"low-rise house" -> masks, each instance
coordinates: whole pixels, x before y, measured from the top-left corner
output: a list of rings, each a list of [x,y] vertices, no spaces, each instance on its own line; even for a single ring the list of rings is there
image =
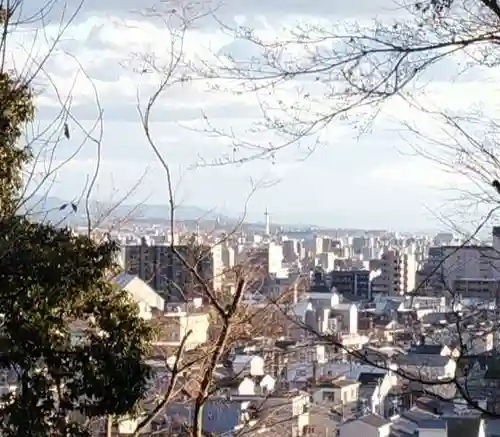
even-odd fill
[[[437,355],[445,357],[452,357],[456,358],[459,354],[459,351],[455,348],[451,348],[444,344],[427,344],[424,343],[420,344],[415,344],[410,346],[409,352],[410,354],[427,355]]]
[[[309,424],[303,437],[336,437],[337,435],[338,426],[341,422],[338,417],[338,415],[332,414],[323,406],[313,404],[310,406],[309,417]]]
[[[215,381],[216,390],[216,394],[221,395],[268,395],[274,391],[276,382],[274,378],[269,375],[257,376],[252,377],[248,376],[241,377],[229,376],[219,379]]]
[[[198,309],[191,309],[187,306],[178,306],[170,310],[162,313],[152,319],[152,323],[159,329],[159,336],[155,343],[155,346],[176,350],[180,345],[185,336],[189,333],[185,342],[185,350],[191,350],[207,342],[209,326],[209,316],[208,312]]]
[[[259,376],[264,375],[264,358],[259,355],[250,354],[245,354],[241,353],[234,356],[230,361],[233,372],[237,375],[246,375]]]
[[[322,377],[316,381],[312,381],[310,391],[313,402],[317,404],[328,403],[335,405],[345,405],[357,403],[359,399],[359,389],[360,383],[356,380],[350,380],[343,378]]]
[[[386,416],[386,400],[389,393],[394,384],[394,380],[388,372],[378,371],[371,372],[363,372],[358,376],[359,388],[359,397],[367,411],[382,416]]]
[[[398,366],[403,375],[401,379],[403,383],[405,379],[412,378],[419,379],[428,381],[440,379],[441,380],[451,379],[455,376],[456,366],[456,362],[451,358],[446,356],[408,353],[397,355],[392,358],[393,362]],[[408,378],[403,377],[408,375]]]
[[[297,391],[278,393],[263,397],[259,396],[237,395],[233,396],[211,397],[206,401],[203,411],[203,427],[205,434],[222,435],[229,436],[243,430],[250,435],[261,435],[268,430],[270,434],[288,437],[302,435],[309,424],[309,394]],[[192,423],[194,409],[194,405],[184,402],[182,403],[169,405],[157,422],[156,429],[161,423],[162,429],[169,429],[173,433],[182,429],[184,423]]]
[[[391,429],[391,422],[383,417],[373,414],[368,414],[356,419],[352,420],[339,425],[338,430],[338,436],[341,437],[389,437]]]
[[[165,307],[165,300],[145,282],[137,276],[122,272],[115,277],[113,281],[119,288],[127,292],[138,305],[140,316],[146,319],[151,319],[153,316],[153,311],[163,311]]]
[[[413,437],[417,435],[420,437],[485,437],[486,433],[485,423],[482,417],[478,414],[464,415],[437,415],[418,408],[415,408],[407,412],[403,413],[392,421],[390,437]]]

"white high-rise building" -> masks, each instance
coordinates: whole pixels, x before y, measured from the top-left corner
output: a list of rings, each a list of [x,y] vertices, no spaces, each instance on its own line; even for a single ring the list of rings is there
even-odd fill
[[[268,247],[268,270],[270,274],[279,274],[282,272],[283,250],[282,246],[271,242]]]
[[[402,295],[413,292],[415,285],[417,264],[414,256],[400,250],[392,249],[384,251],[381,257],[380,268],[381,274],[376,280],[378,289],[385,294],[392,295]]]
[[[220,290],[222,286],[223,275],[224,269],[223,255],[224,249],[221,244],[216,244],[211,248],[213,267],[212,265],[213,277],[213,286],[215,290]]]
[[[222,252],[222,260],[225,268],[227,269],[231,269],[235,264],[235,251],[232,247],[224,246],[223,245]]]

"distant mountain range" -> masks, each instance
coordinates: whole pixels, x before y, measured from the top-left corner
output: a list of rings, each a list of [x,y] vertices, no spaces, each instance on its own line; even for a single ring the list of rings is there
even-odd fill
[[[81,200],[75,205],[77,211],[74,211],[72,202],[67,200],[52,196],[45,197],[39,196],[32,196],[23,207],[35,220],[43,220],[62,225],[67,224],[74,226],[86,225],[85,199]],[[160,224],[170,222],[170,209],[168,205],[148,204],[137,205],[125,204],[117,205],[110,202],[91,201],[90,210],[92,218],[107,216],[109,220],[114,221],[128,217],[133,222],[147,224]],[[194,206],[177,206],[175,212],[175,220],[179,222],[213,222],[217,220],[219,224],[232,226],[238,221],[238,217],[232,217],[212,211],[208,211]],[[348,231],[352,234],[364,235],[366,231],[362,229],[325,228],[301,224],[303,225],[283,225],[285,230],[313,233],[319,231],[326,232],[331,231],[343,233]],[[263,229],[265,223],[257,221],[245,221],[245,228],[250,229]],[[373,230],[368,232],[376,234],[385,234],[386,230]],[[273,228],[281,225],[273,223]],[[102,226],[107,222],[103,219]]]
[[[38,218],[53,222],[70,221],[73,223],[86,220],[85,201],[84,199],[76,203],[56,197],[48,197],[34,196],[26,202],[23,208],[24,212],[28,212],[36,219]],[[167,222],[170,220],[170,208],[166,205],[147,205],[149,204],[137,205],[123,204],[117,205],[110,202],[101,202],[91,201],[90,210],[92,216],[101,216],[107,215],[111,220],[128,216],[138,221]],[[217,220],[225,222],[229,222],[235,220],[225,216],[219,215],[213,211],[206,211],[199,207],[187,206],[180,206],[175,208],[175,219],[181,221],[208,221]]]

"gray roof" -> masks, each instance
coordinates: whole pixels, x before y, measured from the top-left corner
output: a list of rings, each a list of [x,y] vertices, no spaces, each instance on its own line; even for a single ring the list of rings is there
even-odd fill
[[[482,420],[481,417],[474,417],[454,416],[452,417],[446,417],[442,419],[446,420],[448,431],[448,437],[478,437],[481,423]]]
[[[479,437],[479,432],[482,419],[479,415],[461,416],[455,415],[439,416],[418,408],[414,408],[401,414],[402,419],[412,422],[417,429],[433,429],[446,430],[446,437]],[[390,436],[399,437],[413,437],[414,435],[405,430],[399,430],[393,429]]]
[[[401,416],[405,419],[406,419],[418,425],[422,422],[435,418],[436,418],[436,416],[428,412],[418,409],[413,408],[413,409],[403,412]]]
[[[387,312],[393,310],[398,310],[402,303],[401,301],[390,300],[387,300],[383,309],[384,312]]]
[[[395,356],[394,360],[397,364],[402,365],[418,366],[427,367],[444,367],[450,361],[449,357],[431,354],[416,354],[410,353],[406,355],[403,354]]]
[[[420,345],[412,345],[410,349],[410,353],[416,354],[431,355],[440,355],[444,347],[443,345],[433,344],[424,344]]]
[[[443,430],[447,428],[446,423],[444,420],[440,419],[426,419],[418,422],[418,427],[421,429],[439,429]]]
[[[390,421],[381,416],[374,414],[368,414],[358,419],[365,423],[374,427],[379,428],[383,426],[391,423]]]

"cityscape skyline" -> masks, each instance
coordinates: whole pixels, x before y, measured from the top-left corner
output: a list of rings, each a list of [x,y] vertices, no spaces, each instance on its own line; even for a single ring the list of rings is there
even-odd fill
[[[369,233],[374,231],[378,232],[397,233],[403,235],[432,235],[442,233],[451,233],[460,238],[465,237],[459,232],[454,232],[445,226],[436,229],[428,228],[399,228],[364,226],[336,226],[333,222],[328,225],[322,226],[312,222],[286,221],[278,221],[268,208],[262,214],[232,214],[226,211],[204,209],[191,205],[177,205],[175,211],[175,221],[180,224],[185,223],[192,224],[196,222],[208,224],[216,222],[220,223],[220,230],[229,227],[230,233],[236,223],[238,223],[265,228],[267,222],[269,219],[269,226],[276,231],[280,228],[284,229],[285,233],[291,229],[302,230],[311,232],[315,229],[319,231],[328,231],[337,230]],[[135,223],[141,227],[148,224],[156,228],[166,225],[165,232],[168,232],[169,227],[170,207],[166,204],[153,204],[149,203],[131,204],[126,202],[118,204],[102,202],[90,203],[89,207],[91,215],[95,212],[99,216],[102,211],[113,210],[109,217],[111,221],[122,221],[125,226]],[[87,227],[87,217],[82,199],[64,199],[52,196],[35,196],[26,203],[25,208],[35,217],[41,216],[44,220],[76,227]],[[65,209],[59,209],[63,205],[67,205],[76,201],[77,212],[69,212]],[[483,237],[488,234],[488,225],[477,233],[477,239],[482,241]],[[106,220],[100,225],[106,227]],[[209,224],[209,228],[214,226]]]
[[[248,206],[248,215],[253,220],[262,216],[267,204],[274,220],[281,222],[311,223],[318,226],[424,229],[441,230],[444,225],[439,216],[455,208],[456,193],[449,190],[468,186],[462,177],[444,172],[427,160],[412,156],[412,145],[420,146],[416,139],[403,130],[401,122],[415,117],[415,111],[398,101],[391,101],[385,107],[370,132],[358,138],[358,132],[347,125],[333,124],[323,133],[328,137],[327,145],[318,148],[304,161],[307,148],[292,147],[277,156],[275,164],[258,160],[240,166],[188,169],[202,160],[209,161],[228,153],[228,142],[192,130],[200,128],[201,110],[205,111],[210,122],[223,129],[235,129],[242,139],[261,115],[253,99],[225,93],[207,92],[204,85],[194,84],[173,87],[160,102],[153,118],[152,130],[161,152],[166,156],[173,170],[179,203],[236,216],[242,212],[253,182],[265,181],[270,187],[257,190]],[[92,86],[82,72],[74,82],[79,66],[65,52],[74,55],[96,86],[104,115],[104,131],[100,176],[93,195],[96,200],[105,201],[118,197],[129,189],[144,175],[142,182],[130,198],[131,202],[167,204],[164,172],[146,142],[137,113],[136,102],[137,86],[144,96],[151,95],[156,78],[136,75],[131,64],[124,65],[134,53],[153,53],[162,56],[165,33],[154,20],[129,12],[139,7],[139,1],[118,5],[87,2],[77,20],[69,26],[58,50],[45,67],[63,97],[72,94],[72,112],[85,128],[94,123],[97,115]],[[277,33],[279,28],[300,21],[321,22],[320,16],[338,21],[367,23],[376,10],[391,18],[398,14],[392,2],[380,0],[376,5],[339,7],[321,2],[309,14],[304,2],[295,2],[286,8],[287,14],[283,17],[263,1],[258,10],[252,2],[242,2],[236,10],[222,6],[218,12],[224,19]],[[445,67],[429,70],[434,82],[428,85],[424,98],[445,108],[470,107],[477,101],[494,102],[497,90],[477,71],[461,75],[455,81]],[[230,54],[236,58],[252,52],[245,41],[233,41],[222,33],[213,21],[206,19],[196,29],[188,32],[186,47],[190,57],[206,50]],[[79,195],[95,165],[95,147],[90,143],[59,171],[50,194],[63,198],[73,198]],[[59,109],[54,91],[48,87],[38,98],[38,120],[48,124]],[[64,162],[86,136],[71,122],[71,141],[57,152],[57,163]],[[15,37],[26,44],[34,35],[26,29]],[[54,35],[55,21],[46,26],[47,34]],[[491,82],[497,69],[487,69]],[[44,42],[39,39],[40,55],[44,52]],[[68,2],[74,9],[77,2]]]
[[[82,436],[97,437],[235,437],[243,434],[274,437],[500,437],[500,179],[498,103],[500,0],[426,0],[357,2],[288,0],[217,3],[221,0],[111,0],[105,4],[92,0],[19,0],[0,7],[4,33],[0,74],[0,181],[1,256],[0,279],[2,423],[0,437]]]

